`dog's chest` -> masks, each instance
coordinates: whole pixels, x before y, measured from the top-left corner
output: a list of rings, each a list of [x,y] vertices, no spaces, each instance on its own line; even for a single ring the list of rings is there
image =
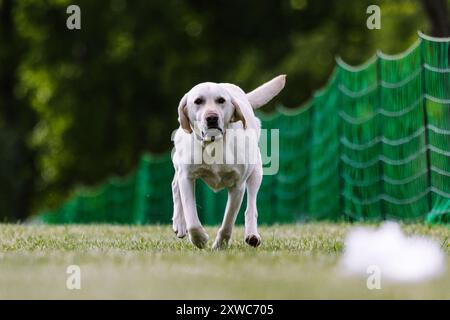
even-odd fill
[[[224,188],[231,188],[239,184],[242,178],[242,170],[241,166],[215,165],[210,165],[208,166],[199,166],[192,172],[193,178],[199,178],[203,180],[210,188],[217,192]]]

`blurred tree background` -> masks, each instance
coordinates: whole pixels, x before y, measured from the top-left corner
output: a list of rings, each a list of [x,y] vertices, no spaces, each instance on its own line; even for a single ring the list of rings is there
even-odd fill
[[[395,1],[343,0],[282,0],[276,1],[240,0],[96,0],[0,0],[0,219],[8,221],[23,220],[41,208],[57,206],[79,184],[96,185],[112,174],[122,175],[132,170],[143,152],[163,153],[171,148],[170,134],[177,126],[176,106],[184,93],[196,83],[206,81],[233,82],[248,90],[280,73],[288,73],[288,85],[277,101],[291,108],[298,107],[326,82],[333,68],[336,54],[351,64],[361,63],[372,56],[377,48],[390,54],[402,52],[416,41],[418,29],[437,36],[449,35],[448,0],[399,0]],[[66,7],[75,3],[81,7],[82,30],[67,30],[66,25]],[[381,6],[381,30],[367,30],[366,25],[366,9],[371,3]],[[273,103],[265,108],[268,112],[275,107]]]

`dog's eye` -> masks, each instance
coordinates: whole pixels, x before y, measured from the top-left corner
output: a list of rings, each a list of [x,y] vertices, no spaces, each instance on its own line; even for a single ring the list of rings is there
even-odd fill
[[[195,99],[194,103],[198,105],[201,105],[203,103],[203,99],[202,98],[199,98]]]
[[[217,103],[222,104],[226,101],[225,100],[223,97],[219,97],[216,101]]]

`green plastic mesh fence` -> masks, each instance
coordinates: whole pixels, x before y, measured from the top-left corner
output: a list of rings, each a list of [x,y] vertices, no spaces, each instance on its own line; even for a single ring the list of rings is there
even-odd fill
[[[409,50],[397,57],[379,53],[362,66],[351,67],[338,58],[336,67],[327,85],[315,94],[312,100],[296,110],[289,110],[281,107],[271,115],[259,114],[264,129],[279,129],[279,170],[277,175],[265,175],[258,197],[259,222],[264,224],[283,223],[322,219],[356,221],[374,221],[386,219],[398,219],[406,221],[426,221],[430,223],[448,223],[450,216],[450,39],[437,39],[419,33],[419,39]],[[47,223],[123,223],[127,224],[170,223],[172,212],[171,184],[173,171],[170,154],[159,157],[144,155],[136,171],[126,178],[113,178],[98,189],[77,191],[72,198],[58,209],[40,214],[39,219]],[[205,224],[220,224],[226,201],[226,190],[215,194],[202,181],[198,181],[196,187],[197,204],[200,218]],[[245,202],[238,217],[238,224],[243,222]]]

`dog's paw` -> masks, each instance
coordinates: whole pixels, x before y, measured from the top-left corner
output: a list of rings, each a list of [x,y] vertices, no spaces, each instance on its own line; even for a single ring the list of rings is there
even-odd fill
[[[218,235],[215,240],[213,244],[212,249],[216,250],[223,249],[229,246],[231,241],[231,238],[229,237],[223,237]]]
[[[253,247],[258,247],[261,243],[261,236],[260,238],[259,234],[250,234],[245,237],[245,242],[249,245]]]
[[[186,223],[183,217],[178,219],[175,219],[173,222],[172,228],[174,232],[178,238],[184,238],[187,234],[187,230]]]
[[[173,230],[177,237],[180,238],[184,238],[187,234],[187,230],[186,226],[179,226],[177,227],[173,226]]]
[[[196,228],[194,228],[189,230],[189,238],[192,243],[193,244],[197,247],[201,249],[205,248],[208,241],[209,237],[204,228],[200,227]]]

